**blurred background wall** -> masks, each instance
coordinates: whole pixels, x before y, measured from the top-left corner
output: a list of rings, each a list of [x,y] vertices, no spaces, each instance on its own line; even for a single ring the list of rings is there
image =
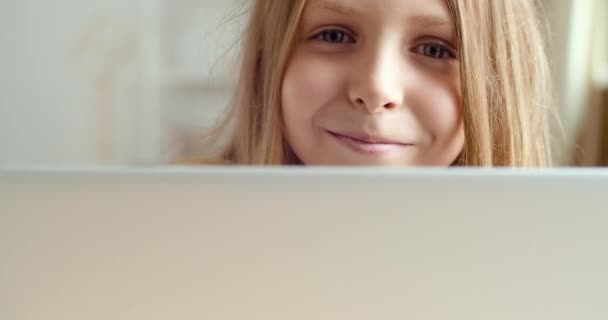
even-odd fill
[[[101,164],[152,165],[165,163],[173,156],[190,152],[198,133],[212,123],[226,106],[235,74],[233,49],[246,15],[246,0],[58,0],[54,1],[20,0],[0,3],[0,140],[0,165],[64,165]],[[555,94],[563,124],[563,139],[558,140],[556,158],[559,165],[608,165],[608,93],[608,24],[608,6],[605,0],[543,0],[551,30],[550,48],[554,72]]]

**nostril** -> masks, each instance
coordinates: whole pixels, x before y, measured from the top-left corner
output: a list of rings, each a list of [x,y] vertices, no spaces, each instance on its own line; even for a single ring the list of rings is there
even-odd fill
[[[394,103],[388,103],[384,105],[384,108],[387,109],[395,109],[397,105]]]

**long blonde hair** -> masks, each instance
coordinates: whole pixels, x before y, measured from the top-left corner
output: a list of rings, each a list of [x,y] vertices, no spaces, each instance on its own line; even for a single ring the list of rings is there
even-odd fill
[[[454,19],[459,39],[465,135],[465,146],[456,164],[468,166],[487,166],[542,167],[551,165],[550,143],[551,82],[545,44],[543,19],[540,18],[538,4],[533,0],[487,1],[474,0],[446,0]],[[298,164],[297,160],[283,136],[280,102],[282,80],[294,45],[299,22],[307,0],[253,0],[250,17],[243,36],[240,75],[229,113],[210,136],[210,142],[216,141],[219,135],[228,134],[228,143],[222,147],[215,161],[223,163],[261,165]]]

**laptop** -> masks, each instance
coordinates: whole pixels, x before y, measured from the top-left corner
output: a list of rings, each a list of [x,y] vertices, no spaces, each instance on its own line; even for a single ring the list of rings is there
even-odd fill
[[[138,320],[169,319],[192,320],[334,320],[339,319],[508,320],[608,319],[608,171],[567,169],[540,171],[528,170],[326,168],[276,168],[204,167],[200,168],[4,169],[0,174],[0,319],[22,320]]]

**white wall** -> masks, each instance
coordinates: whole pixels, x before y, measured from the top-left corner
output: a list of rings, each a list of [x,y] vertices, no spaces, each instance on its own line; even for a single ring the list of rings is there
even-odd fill
[[[594,136],[593,132],[600,130],[599,123],[593,123],[594,110],[591,105],[593,87],[599,85],[593,83],[601,73],[596,72],[602,68],[599,61],[594,61],[591,52],[598,51],[601,41],[593,38],[595,30],[599,26],[594,19],[601,18],[595,12],[605,0],[544,0],[552,26],[552,51],[555,91],[555,96],[560,113],[563,133],[566,139],[565,144],[557,151],[556,157],[559,163],[572,163],[574,153],[578,155],[578,159],[582,155],[584,159],[595,159],[596,147],[579,145],[581,134]],[[607,35],[606,29],[599,32]],[[556,136],[560,133],[556,129]]]
[[[98,160],[98,127],[99,109],[120,105],[120,99],[128,99],[137,92],[136,71],[136,46],[123,44],[127,37],[132,37],[137,30],[137,19],[132,19],[137,9],[137,1],[115,0],[91,0],[85,1],[71,0],[49,1],[21,0],[0,2],[0,36],[2,52],[0,63],[0,87],[2,91],[0,95],[0,163],[90,163]],[[125,45],[116,61],[109,59],[104,55]],[[107,117],[113,117],[113,111],[107,109]],[[121,66],[112,71],[113,63]],[[127,93],[118,94],[121,90]]]
[[[226,60],[218,59],[237,38],[236,30],[240,28],[231,17],[241,9],[234,0],[220,2],[209,0],[65,0],[49,1],[22,0],[0,2],[0,38],[2,51],[0,63],[0,164],[89,164],[158,163],[164,161],[171,132],[208,125],[224,107],[229,93],[229,74],[223,72]]]

